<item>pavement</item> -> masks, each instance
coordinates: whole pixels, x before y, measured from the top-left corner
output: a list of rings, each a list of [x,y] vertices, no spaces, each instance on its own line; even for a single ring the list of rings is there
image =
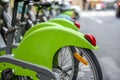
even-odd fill
[[[113,10],[108,10],[104,11],[84,11],[80,13],[81,16],[79,21],[81,25],[81,30],[79,31],[86,34],[87,33],[91,34],[95,36],[97,40],[97,44],[99,45],[99,50],[94,51],[94,52],[98,59],[100,63],[102,69],[104,80],[120,80],[120,19],[116,18],[115,13],[115,11]]]

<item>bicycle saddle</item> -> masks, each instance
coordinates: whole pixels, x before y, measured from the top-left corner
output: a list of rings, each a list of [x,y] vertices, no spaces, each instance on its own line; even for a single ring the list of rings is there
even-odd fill
[[[0,0],[0,5],[2,5],[6,4],[10,2],[10,0]]]
[[[53,4],[49,2],[34,2],[33,4],[36,6],[49,7]]]

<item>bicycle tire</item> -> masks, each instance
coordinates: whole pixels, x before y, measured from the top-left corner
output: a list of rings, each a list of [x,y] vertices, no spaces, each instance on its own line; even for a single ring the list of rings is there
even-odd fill
[[[96,57],[92,51],[88,49],[78,48],[76,49],[79,49],[79,52],[81,49],[82,53],[82,54],[87,55],[85,56],[89,59],[87,59],[91,67],[91,69],[93,73],[95,79],[90,79],[91,80],[103,80],[102,71],[99,63]],[[81,79],[81,80],[85,80],[84,79]],[[85,79],[86,80],[87,80],[89,79]],[[79,73],[78,72],[78,74],[79,74]],[[96,77],[97,78],[95,78],[95,77]],[[79,79],[79,80],[80,80],[80,79]]]
[[[77,50],[77,52],[82,52],[82,56],[85,56],[85,57],[88,61],[89,62],[89,66],[91,66],[89,67],[91,69],[91,73],[94,75],[90,76],[90,78],[87,78],[86,76],[89,76],[89,74],[88,74],[90,72],[86,73],[87,71],[84,73],[85,74],[84,77],[81,77],[81,72],[82,72],[81,66],[80,66],[81,64],[84,65],[77,60],[76,60],[76,58],[73,56],[73,53],[70,53],[72,59],[71,60],[72,60],[72,70],[74,70],[71,73],[70,77],[67,79],[65,78],[66,76],[64,75],[64,79],[61,80],[103,80],[103,78],[102,78],[102,71],[101,71],[101,68],[100,66],[99,63],[95,55],[94,55],[94,53],[90,50],[89,49],[77,48],[77,47],[74,48]],[[63,55],[65,57],[64,59],[66,59],[67,60],[68,57],[65,56],[66,54],[64,54],[64,53],[66,53],[66,52],[64,52],[65,51],[65,48],[69,48],[69,49],[66,50],[69,50],[68,52],[71,52],[70,48],[69,47],[64,47],[64,48],[62,48],[61,50],[58,51],[58,53],[60,55],[61,54],[61,52],[63,52]],[[67,73],[66,70],[60,65],[61,62],[65,62],[61,59],[62,61],[61,62],[58,62],[58,66],[60,66],[58,67],[59,70],[62,69],[61,72],[63,72],[63,75],[64,73]],[[60,56],[58,56],[58,59],[60,58]],[[68,63],[67,65],[69,65]],[[54,67],[56,69],[56,67]],[[64,50],[64,51],[61,51]],[[60,71],[57,71],[60,72]],[[62,73],[59,76],[62,74]],[[73,65],[73,64],[75,64]],[[60,69],[59,68],[60,67]],[[82,67],[83,68],[83,67]]]

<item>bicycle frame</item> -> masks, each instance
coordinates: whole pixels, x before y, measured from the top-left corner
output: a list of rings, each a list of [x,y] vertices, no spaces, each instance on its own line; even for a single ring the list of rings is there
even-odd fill
[[[3,4],[1,17],[2,18],[5,25],[6,26],[2,27],[2,29],[1,33],[4,35],[7,35],[4,33],[7,33],[9,27],[10,29],[11,25],[10,27],[11,23],[11,18],[7,9],[8,9],[8,4],[5,4],[4,6]],[[6,44],[6,41],[5,36],[2,36],[5,42]]]

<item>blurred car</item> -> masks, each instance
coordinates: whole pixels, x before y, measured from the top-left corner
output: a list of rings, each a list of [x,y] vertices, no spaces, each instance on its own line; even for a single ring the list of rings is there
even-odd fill
[[[118,18],[120,18],[120,0],[117,2],[116,16]]]
[[[106,7],[105,3],[101,2],[102,3],[97,3],[95,7],[96,10],[104,10]]]

